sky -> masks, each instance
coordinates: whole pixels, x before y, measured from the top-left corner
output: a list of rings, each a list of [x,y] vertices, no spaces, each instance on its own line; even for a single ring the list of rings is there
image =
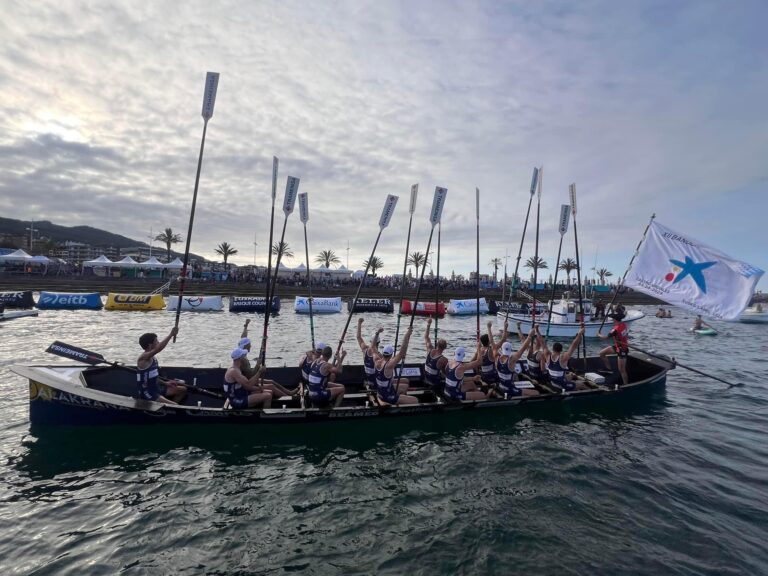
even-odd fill
[[[167,226],[186,236],[203,124],[201,109],[206,71],[221,73],[214,115],[208,124],[191,251],[216,260],[215,247],[225,240],[240,251],[231,261],[241,264],[266,263],[269,234],[272,156],[280,161],[275,235],[278,239],[284,222],[281,206],[287,175],[301,178],[299,192],[309,193],[310,219],[307,225],[310,257],[330,248],[353,270],[371,255],[386,194],[401,196],[391,223],[383,232],[376,253],[386,264],[381,274],[402,273],[411,184],[420,183],[409,251],[425,251],[430,230],[429,213],[436,185],[449,189],[441,224],[441,274],[467,274],[476,267],[475,187],[480,188],[480,272],[491,272],[490,259],[506,257],[511,275],[520,248],[533,166],[544,166],[539,223],[539,253],[553,270],[560,239],[557,229],[560,205],[568,202],[568,184],[576,183],[578,239],[585,276],[596,266],[622,276],[650,218],[767,270],[765,221],[768,181],[768,40],[764,33],[768,4],[762,1],[538,1],[386,1],[130,2],[0,1],[0,100],[0,214],[24,220],[50,220],[61,225],[91,225],[143,241]],[[285,238],[295,253],[288,266],[304,262],[303,229],[296,210],[288,219]],[[538,202],[534,199],[520,267],[534,252]],[[563,241],[562,258],[575,258],[573,222]]]

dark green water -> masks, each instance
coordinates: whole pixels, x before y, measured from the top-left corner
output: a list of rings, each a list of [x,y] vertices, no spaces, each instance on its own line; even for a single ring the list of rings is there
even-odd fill
[[[686,332],[691,318],[642,319],[632,329],[637,345],[677,353],[680,360],[747,384],[732,389],[679,369],[670,373],[667,388],[623,401],[606,400],[516,411],[288,427],[28,429],[25,382],[8,371],[9,364],[22,361],[56,362],[41,351],[55,337],[125,360],[133,359],[139,332],[169,329],[169,314],[53,313],[5,324],[0,330],[0,356],[4,404],[0,436],[4,490],[0,498],[0,574],[697,574],[768,574],[768,434],[767,365],[768,327],[722,324],[717,338],[697,338]],[[238,338],[243,316],[222,314],[184,316],[179,343],[162,353],[164,364],[219,364]],[[293,363],[297,332],[305,333],[307,320],[288,312],[276,321],[271,355]],[[451,345],[471,339],[475,319],[452,318],[440,323]],[[338,339],[343,317],[318,318],[319,339]],[[369,333],[381,322],[392,333],[394,317],[371,315],[365,325]],[[415,338],[414,357],[422,353]]]

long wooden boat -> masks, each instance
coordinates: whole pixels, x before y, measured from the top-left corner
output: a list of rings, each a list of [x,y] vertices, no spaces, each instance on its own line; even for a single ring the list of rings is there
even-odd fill
[[[667,372],[674,367],[674,362],[632,351],[627,364],[630,384],[615,386],[620,379],[616,372],[602,385],[595,384],[587,390],[564,393],[556,393],[538,384],[540,395],[461,402],[449,401],[422,386],[422,365],[406,364],[403,376],[411,379],[412,393],[420,399],[418,404],[381,407],[363,384],[363,366],[347,366],[339,380],[347,389],[342,406],[335,408],[319,408],[307,406],[303,398],[285,397],[274,400],[271,408],[239,410],[225,408],[222,391],[224,368],[162,367],[161,376],[168,378],[180,378],[198,388],[189,392],[182,406],[136,399],[136,369],[120,366],[97,367],[53,365],[15,365],[11,369],[29,381],[30,397],[30,420],[33,425],[102,425],[131,424],[230,423],[247,424],[312,422],[446,413],[464,410],[517,408],[602,397],[625,397],[636,391],[645,391],[665,384]],[[297,386],[299,381],[298,367],[269,368],[268,376],[289,387]],[[589,357],[584,372],[595,372],[602,367],[599,357]],[[576,360],[580,369],[585,360]]]

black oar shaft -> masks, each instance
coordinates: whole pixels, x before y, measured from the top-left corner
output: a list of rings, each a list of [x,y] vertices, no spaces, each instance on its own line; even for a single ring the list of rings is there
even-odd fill
[[[265,314],[262,337],[259,356],[263,363],[265,359],[268,324],[271,311],[272,301],[270,295],[272,264],[272,250],[274,226],[275,206],[276,195],[275,191],[276,181],[276,169],[277,171],[276,159],[273,159],[272,197],[270,223],[270,228],[268,248],[268,261],[266,282],[265,289]]]
[[[582,319],[576,321],[584,322],[584,313],[582,291],[581,283],[580,266],[579,246],[578,242],[577,225],[575,206],[572,207],[574,235],[575,241],[576,261],[577,283],[579,309],[579,313]],[[584,368],[586,372],[586,339],[583,337],[580,349],[581,351],[583,348]]]
[[[409,326],[411,328],[413,327],[415,316],[416,309],[418,305],[420,297],[425,268],[425,264],[422,268],[417,286],[417,290],[416,297],[413,304]],[[430,249],[435,227],[434,228],[434,224],[431,229],[426,250],[426,254],[428,254]],[[438,310],[435,310],[435,315],[438,316]]]
[[[705,372],[682,364],[673,358],[671,359],[660,356],[633,345],[628,346],[649,356],[663,360],[671,363],[675,366],[679,366],[685,369],[698,374],[715,380],[728,385],[730,387],[738,386],[741,384],[734,384]]]
[[[439,308],[440,296],[440,261],[441,239],[441,222],[438,222],[438,229],[437,252],[437,271],[436,280],[435,303],[435,322],[434,337],[435,345],[437,345],[438,335]]]
[[[260,353],[260,359],[263,366],[265,364],[267,344],[269,319],[271,315],[272,299],[273,299],[277,281],[279,268],[282,255],[284,248],[284,238],[286,230],[288,218],[288,214],[286,214],[284,220],[280,241],[277,247],[277,256],[275,264],[275,269],[268,292],[265,314],[262,342]]]
[[[313,320],[313,302],[312,293],[311,274],[308,251],[308,244],[306,223],[304,223],[305,254],[307,270],[307,282],[309,298],[309,306],[310,326],[312,350],[315,350],[315,340]]]
[[[399,303],[395,337],[395,348],[397,345],[399,335],[402,312],[403,302],[405,291],[406,275],[408,262],[410,241],[413,217],[413,212],[410,213],[405,253],[405,255],[400,290],[400,301]]]
[[[556,265],[553,284],[550,296],[550,300],[548,308],[547,328],[545,337],[549,338],[549,333],[550,329],[552,313],[556,290],[558,273],[561,255],[562,246],[563,240],[563,235],[561,234],[559,245]]]
[[[205,118],[201,141],[194,189],[187,234],[181,277],[180,281],[174,327],[177,328],[179,324],[183,297],[187,275],[190,247],[194,221],[199,184],[204,151],[205,140],[208,120]],[[172,341],[176,342],[176,336],[174,336]]]
[[[529,219],[533,198],[533,194],[529,198],[529,202],[527,210],[522,234],[514,271],[512,282],[510,289],[505,317],[505,322],[508,322],[509,313],[509,309],[511,305],[514,294],[517,288],[517,283],[519,267]]]
[[[480,338],[480,227],[479,204],[479,190],[477,191],[476,206],[476,337],[478,341]]]
[[[537,301],[537,288],[538,280],[539,258],[539,243],[540,221],[540,209],[541,203],[540,201],[541,197],[539,193],[537,201],[537,208],[536,227],[535,244],[534,267],[533,266],[534,274],[533,299],[532,315],[531,319],[533,325],[536,321]],[[541,173],[539,178],[542,178]]]

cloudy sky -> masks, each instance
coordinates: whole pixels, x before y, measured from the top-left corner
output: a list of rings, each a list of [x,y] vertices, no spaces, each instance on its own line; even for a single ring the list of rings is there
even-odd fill
[[[280,157],[279,202],[289,174],[301,178],[300,191],[310,193],[309,254],[332,248],[355,269],[370,254],[386,194],[400,194],[400,204],[377,252],[390,274],[401,270],[408,222],[410,184],[421,184],[410,249],[424,251],[429,233],[428,215],[435,185],[449,189],[442,227],[441,273],[466,273],[475,266],[474,187],[481,189],[481,264],[508,253],[511,269],[519,247],[533,165],[544,165],[540,253],[552,266],[557,254],[559,205],[568,201],[568,183],[577,183],[578,232],[585,268],[604,267],[621,276],[652,212],[662,222],[764,269],[768,268],[765,225],[768,181],[768,42],[764,33],[768,4],[762,1],[715,2],[423,1],[95,2],[2,1],[0,61],[0,213],[7,217],[92,225],[141,240],[167,226],[186,234],[202,127],[201,104],[206,70],[221,73],[214,118],[209,122],[192,249],[213,259],[215,245],[226,240],[240,250],[234,262],[253,263],[255,237],[258,263],[267,261],[272,155]],[[289,219],[286,238],[297,254],[290,265],[303,261],[303,235],[297,212]],[[567,234],[562,256],[574,257],[573,234]],[[522,258],[533,255],[533,237],[529,234]]]

